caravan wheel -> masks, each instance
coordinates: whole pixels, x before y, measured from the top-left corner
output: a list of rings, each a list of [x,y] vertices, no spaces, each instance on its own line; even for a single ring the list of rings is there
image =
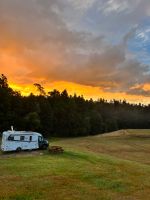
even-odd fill
[[[18,152],[20,152],[22,150],[21,147],[19,147],[15,150]]]

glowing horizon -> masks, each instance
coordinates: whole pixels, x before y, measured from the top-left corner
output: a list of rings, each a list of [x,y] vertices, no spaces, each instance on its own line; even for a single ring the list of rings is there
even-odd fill
[[[73,95],[76,94],[80,96],[82,96],[82,94],[85,99],[90,99],[97,100],[101,98],[109,101],[114,100],[126,100],[127,102],[136,104],[141,103],[147,105],[145,104],[149,104],[149,98],[147,99],[148,98],[143,99],[143,96],[129,95],[128,95],[124,93],[107,93],[98,87],[85,86],[77,84],[64,82],[54,82],[54,83],[47,85],[44,86],[44,88],[46,92],[47,93],[54,90],[55,89],[61,92],[66,89],[69,95]],[[22,92],[20,93],[24,96],[27,96],[31,94],[32,93],[36,95],[40,94],[39,93],[33,84],[31,85],[23,85],[23,86],[11,83],[9,83],[10,87],[14,89],[15,91]]]

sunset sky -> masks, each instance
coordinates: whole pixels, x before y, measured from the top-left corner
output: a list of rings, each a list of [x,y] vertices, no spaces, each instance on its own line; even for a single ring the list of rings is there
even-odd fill
[[[22,92],[23,96],[35,91],[33,83],[39,83],[43,85],[47,92],[55,88],[59,90],[67,89],[71,95],[75,93],[82,94],[87,98],[91,97],[94,99],[102,98],[111,99],[125,99],[131,102],[135,103],[139,102],[144,103],[150,103],[150,0],[0,0],[0,72],[7,76],[11,87]]]

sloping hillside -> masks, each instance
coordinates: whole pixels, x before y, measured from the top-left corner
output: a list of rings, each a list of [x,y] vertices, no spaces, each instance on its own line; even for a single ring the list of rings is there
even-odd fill
[[[150,164],[150,157],[149,159],[150,151],[150,130],[144,130],[146,129],[142,130],[122,130],[104,134],[100,135],[86,137],[69,139],[62,139],[58,142],[55,142],[55,144],[59,143],[61,145],[65,147],[78,149],[82,151],[95,152],[93,153],[100,154],[104,154],[114,156],[118,158],[125,159],[133,161],[136,161],[141,163]]]
[[[99,135],[101,138],[101,136],[108,137],[113,137],[124,136],[128,136],[133,137],[131,136],[136,137],[134,136],[141,137],[150,137],[150,130],[148,129],[128,129],[126,130],[120,130],[109,133],[107,133]]]

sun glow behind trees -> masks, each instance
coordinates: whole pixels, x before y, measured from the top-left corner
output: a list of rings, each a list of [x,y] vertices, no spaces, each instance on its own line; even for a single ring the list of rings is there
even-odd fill
[[[46,92],[56,89],[60,91],[63,91],[64,89],[68,89],[67,90],[70,95],[74,95],[75,93],[78,95],[83,95],[86,99],[90,99],[91,98],[94,100],[101,98],[107,99],[109,101],[114,99],[118,100],[122,100],[126,99],[128,102],[132,103],[136,103],[149,104],[150,102],[150,98],[148,97],[143,97],[142,95],[136,96],[138,95],[128,95],[124,93],[118,93],[104,92],[102,88],[89,86],[82,85],[69,82],[52,82],[54,83],[41,85],[44,86]],[[34,85],[34,83],[30,85],[29,84],[25,84],[21,85],[22,84],[17,84],[10,82],[10,85],[14,90],[19,91],[20,91],[23,96],[27,96],[31,93],[37,95],[38,93]],[[150,87],[150,85],[145,85],[144,87],[147,91]]]

